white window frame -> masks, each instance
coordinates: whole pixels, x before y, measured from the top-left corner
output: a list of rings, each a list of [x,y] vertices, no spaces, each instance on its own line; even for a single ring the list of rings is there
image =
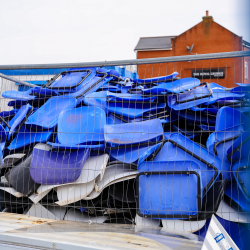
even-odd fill
[[[244,64],[245,70],[245,79],[248,79],[248,62],[245,62],[245,66]]]

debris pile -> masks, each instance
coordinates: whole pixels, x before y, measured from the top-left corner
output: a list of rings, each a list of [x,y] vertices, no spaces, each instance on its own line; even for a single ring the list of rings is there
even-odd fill
[[[213,82],[202,83],[196,78],[178,78],[177,72],[167,76],[148,79],[131,79],[122,77],[117,71],[100,68],[79,68],[63,72],[55,76],[43,86],[31,88],[25,92],[5,91],[1,96],[11,99],[8,105],[14,108],[10,111],[0,112],[1,148],[0,152],[1,162],[0,205],[1,211],[31,215],[51,219],[79,221],[93,223],[109,223],[132,224],[195,232],[203,227],[208,219],[215,214],[226,220],[244,223],[250,223],[247,213],[250,209],[250,168],[249,159],[250,137],[250,112],[249,101],[250,85],[241,84],[229,90]]]

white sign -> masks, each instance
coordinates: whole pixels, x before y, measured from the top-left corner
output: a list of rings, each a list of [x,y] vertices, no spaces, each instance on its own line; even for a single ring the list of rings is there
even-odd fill
[[[210,222],[209,227],[207,231],[206,237],[203,245],[202,250],[239,250],[239,249],[223,227],[214,215],[213,215]]]

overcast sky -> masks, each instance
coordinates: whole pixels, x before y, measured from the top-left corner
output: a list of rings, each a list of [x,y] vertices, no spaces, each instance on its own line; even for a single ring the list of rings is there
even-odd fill
[[[138,41],[139,37],[152,36],[178,35],[201,21],[207,9],[215,21],[250,42],[250,30],[248,17],[249,13],[248,0],[132,0],[58,0],[0,0],[0,64],[48,63],[84,62],[91,61],[134,59],[136,55],[134,49]]]

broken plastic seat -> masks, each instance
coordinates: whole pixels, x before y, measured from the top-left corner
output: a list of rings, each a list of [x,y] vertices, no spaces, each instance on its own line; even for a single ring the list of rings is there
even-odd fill
[[[43,98],[48,98],[52,96],[57,96],[58,94],[56,91],[40,87],[33,87],[35,88],[31,88],[26,91],[19,91],[11,90],[3,92],[2,95],[5,98],[17,100],[22,101],[29,101],[34,100],[40,98],[45,99]]]
[[[165,230],[170,231],[168,230],[173,230],[173,234],[175,230],[188,232],[192,233],[197,231],[199,230],[205,225],[206,221],[206,220],[189,221],[183,220],[176,220],[166,219],[162,219],[162,224],[163,226],[161,230],[162,231],[164,232]]]
[[[104,128],[105,135],[104,133],[106,143],[107,143],[111,146],[105,148],[110,154],[111,156],[120,161],[126,163],[130,163],[138,161],[138,165],[139,164],[156,151],[160,146],[160,142],[157,138],[163,137],[163,129],[161,123],[159,119],[155,119],[147,121],[133,123],[129,123],[118,125],[106,125]]]
[[[134,118],[130,118],[123,115],[119,115],[114,113],[109,113],[108,116],[109,117],[113,119],[115,125],[116,124],[130,123],[146,121],[158,118],[159,120],[160,118],[161,123],[170,123],[174,121],[178,120],[178,116],[173,113],[168,111],[169,110],[161,109],[154,112],[148,112],[144,113],[141,117]]]
[[[85,198],[86,197],[94,190],[95,184],[95,180],[92,180],[92,181],[82,184],[78,184],[64,185],[57,188],[57,193],[58,201],[56,202],[55,203],[61,206],[64,206],[78,201]]]
[[[235,100],[239,100],[244,97],[244,94],[238,94],[223,90],[224,89],[212,89],[213,93],[211,97],[210,97],[208,102],[203,104],[205,105],[209,105],[214,103],[218,101],[224,101]]]
[[[72,182],[67,182],[63,184],[42,185],[37,189],[37,195],[31,198],[34,202],[35,203],[39,202],[42,198],[48,194],[52,189],[64,186],[66,185],[67,189],[71,187],[68,185],[79,185],[89,183],[91,182],[92,185],[93,181],[99,176],[99,177],[101,181],[103,177],[106,169],[106,167],[109,157],[106,153],[102,155],[98,156],[93,156],[89,157],[81,168],[80,176],[74,181]],[[58,178],[60,177],[59,175]],[[85,186],[87,185],[82,185]]]
[[[105,149],[104,140],[104,127],[107,121],[106,115],[103,109],[96,107],[79,107],[79,108],[63,111],[60,115],[58,121],[58,134],[56,142],[54,143],[49,142],[48,144],[52,146],[56,150],[85,149],[85,148],[96,149]]]
[[[173,109],[176,110],[181,110],[188,109],[192,107],[197,106],[201,104],[206,103],[209,101],[210,96],[212,96],[212,91],[210,88],[209,84],[205,84],[207,85],[200,87],[196,87],[198,88],[179,94],[168,95],[168,106]]]
[[[212,186],[218,177],[221,171],[221,160],[216,156],[200,145],[192,141],[183,135],[181,134],[172,134],[169,138],[164,141],[162,145],[163,145],[158,151],[156,155],[152,160],[155,161],[176,161],[176,156],[183,161],[193,161],[198,164],[201,171],[201,179],[202,185],[204,189],[202,194],[202,198]]]
[[[5,146],[5,142],[7,141],[11,142],[12,138],[16,135],[28,117],[33,111],[33,107],[31,105],[27,104],[27,105],[21,107],[11,120],[8,122],[6,122],[4,118],[2,118],[3,124],[1,127],[2,132],[1,133],[1,149],[3,150]]]
[[[230,90],[231,93],[242,94],[244,94],[244,98],[248,98],[249,100],[249,96],[250,88],[249,84],[240,84],[242,85],[238,85],[238,87],[236,87]]]
[[[101,195],[103,190],[109,186],[113,184],[135,178],[138,171],[134,169],[131,168],[131,165],[127,164],[117,163],[118,164],[107,165],[105,173],[102,179],[99,177],[97,177],[95,186],[95,190],[92,191],[88,196],[83,199],[87,200],[91,200],[96,198]]]
[[[37,131],[32,129],[27,129],[23,126],[7,148],[7,149],[10,153],[17,152],[23,152],[27,150],[30,151],[30,149],[32,149],[36,143],[42,143],[47,142],[50,138],[54,130],[54,128],[50,129],[51,130]]]
[[[246,223],[246,224],[250,223],[250,217],[249,213],[244,212],[235,207],[229,205],[226,201],[222,200],[216,213],[217,216],[226,220],[238,223]]]
[[[5,130],[3,126],[1,124],[0,127],[0,154],[1,166],[3,163],[3,150],[4,150],[7,137],[6,131]]]
[[[141,79],[134,79],[133,82],[139,84],[146,84],[155,83],[164,82],[164,81],[176,78],[179,73],[177,72],[173,72],[172,74],[165,76],[151,78]]]
[[[148,89],[142,89],[142,93],[144,94],[155,95],[163,93],[177,93],[184,92],[187,90],[193,89],[194,88],[200,85],[200,80],[199,80],[195,78],[183,78],[172,82],[168,82],[160,83],[156,86]]]
[[[217,114],[218,110],[218,108],[214,108],[209,106],[210,107],[208,107],[204,105],[199,105],[201,106],[195,106],[190,108],[190,110],[195,111],[196,111],[204,112],[205,115],[207,113],[212,114]]]
[[[244,160],[249,160],[250,152],[250,129],[248,129],[239,136],[227,150],[226,155],[227,153],[227,159],[234,162]]]
[[[104,134],[105,142],[111,145],[111,146],[133,144],[150,141],[150,140],[154,139],[163,135],[163,129],[161,124],[160,119],[152,119],[152,120],[140,122],[123,124],[119,125],[105,125],[104,128]]]
[[[219,181],[215,181],[213,185],[202,199],[202,205],[201,209],[197,215],[197,218],[191,218],[187,220],[191,221],[203,221],[211,218],[218,210],[220,204],[224,196],[225,190],[227,185],[227,181],[225,180],[217,180]]]
[[[189,121],[193,121],[198,124],[208,124],[215,125],[216,121],[216,114],[212,114],[196,111],[186,110],[182,110],[180,111],[175,111],[176,116],[182,117],[183,118]]]
[[[109,92],[106,99],[108,103],[120,103],[124,104],[126,103],[130,103],[137,102],[135,103],[146,102],[152,102],[157,98],[155,97],[142,97],[141,95],[137,94],[119,93],[111,93]]]
[[[247,159],[239,161],[235,164],[234,165],[232,169],[234,176],[239,188],[244,196],[249,203],[250,201],[250,164],[248,160]]]
[[[18,111],[18,109],[13,109],[9,111],[4,111],[0,112],[0,117],[4,118],[4,120],[10,121],[15,115]],[[0,118],[0,124],[3,124],[1,120]]]
[[[101,92],[96,92],[86,95],[83,99],[85,105],[99,107],[105,110],[106,113],[110,113],[109,112],[125,116],[130,118],[134,118],[141,117],[144,113],[161,109],[166,107],[166,103],[151,104],[153,103],[137,103],[139,104],[133,103],[108,103],[106,102],[108,94],[109,95],[113,93],[106,91],[99,91]]]
[[[96,107],[82,107],[74,109],[68,110],[63,111],[59,116],[58,121],[58,139],[59,143],[67,145],[67,144],[71,144],[76,145],[91,142],[91,143],[98,142],[104,142],[104,127],[106,124],[106,115],[103,109]]]
[[[0,169],[9,168],[10,168],[14,167],[15,163],[19,161],[26,155],[21,153],[20,153],[18,154],[14,154],[8,155],[3,159],[3,163],[4,164],[0,165]]]
[[[22,162],[18,165],[12,168],[5,176],[9,184],[16,190],[21,193],[25,196],[29,196],[33,194],[37,189],[40,185],[40,184],[35,183],[31,177],[31,173],[30,169],[31,159],[32,156],[30,155]]]
[[[207,140],[206,145],[207,149],[211,152],[213,152],[216,154],[215,148],[214,144],[216,143],[221,144],[218,142],[223,142],[230,139],[233,140],[235,139],[244,132],[245,127],[244,124],[238,124],[238,125],[231,127],[229,127],[223,130],[214,132],[215,133],[210,134],[210,135]],[[217,145],[216,146],[217,148]]]
[[[125,168],[125,166],[121,164],[119,166],[118,164],[107,167],[102,179],[100,175],[94,180],[83,184],[74,184],[61,186],[57,188],[57,193],[58,201],[55,203],[62,206],[76,202],[82,199],[91,199],[95,198],[101,194],[103,189],[108,186],[112,184],[134,178],[136,171],[132,171],[129,165],[129,168]],[[94,198],[92,192],[97,193]]]
[[[81,103],[84,96],[94,92],[98,90],[105,84],[111,80],[113,78],[107,77],[106,78],[106,74],[102,77],[95,76],[83,86],[77,91],[72,93],[67,93],[61,97],[70,98],[76,98],[78,99],[78,103]]]
[[[107,83],[103,85],[101,85],[103,86],[98,89],[101,91],[108,91],[112,92],[117,93],[121,92],[121,87],[116,85],[110,84],[109,82]]]
[[[37,144],[34,148],[32,155],[31,163],[30,168],[30,174],[35,183],[49,185],[69,183],[76,181],[79,177],[82,171],[84,164],[89,156],[89,149],[85,149],[71,152],[65,151],[61,151],[53,152],[49,150],[51,150],[51,146],[44,144]]]
[[[33,108],[31,105],[27,104],[27,105],[22,106],[15,115],[10,121],[8,124],[10,128],[9,130],[7,126],[5,129],[7,129],[8,133],[8,140],[10,140],[17,132],[18,134],[18,128],[19,130],[29,116],[33,112]]]
[[[137,190],[138,199],[137,206],[137,214],[142,217],[145,217],[149,216],[153,218],[196,218],[198,213],[201,209],[202,203],[202,196],[203,190],[201,178],[201,171],[197,163],[190,161],[170,161],[166,162],[162,161],[147,161],[138,166],[137,185],[138,189]]]
[[[226,194],[227,199],[229,199],[229,204],[234,207],[240,212],[241,209],[241,211],[250,212],[250,201],[246,199],[246,198],[236,182],[232,182],[232,183],[228,185],[225,191],[225,196]]]
[[[250,118],[239,111],[234,109],[235,108],[227,107],[223,107],[219,109],[219,110],[216,117],[216,122],[215,131],[221,131],[231,127],[235,127],[239,125],[244,125],[244,128],[245,130],[249,128],[250,124]]]
[[[66,143],[68,144],[55,143],[47,142],[47,144],[51,146],[53,149],[53,151],[66,150],[66,151],[75,150],[87,149],[96,150],[103,150],[105,149],[105,145],[104,143],[98,144],[92,143],[94,144],[78,144]]]
[[[71,69],[67,71],[61,72],[61,73],[54,76],[46,86],[46,87],[50,89],[54,89],[60,92],[64,92],[68,91],[69,92],[73,92],[78,90],[93,78],[96,74],[96,68],[74,68],[76,69]]]
[[[75,98],[56,97],[52,97],[43,105],[35,112],[29,117],[25,123],[27,127],[32,127],[30,128],[41,130],[50,129],[54,128],[57,124],[58,122],[58,118],[61,112],[67,109],[71,109],[75,107],[77,102]]]
[[[139,165],[146,159],[152,155],[152,154],[156,153],[158,149],[161,145],[160,141],[159,143],[154,143],[150,144],[145,143],[145,145],[138,145],[134,144],[128,145],[124,145],[111,148],[111,147],[105,149],[107,150],[112,157],[121,162],[129,164],[130,163],[135,163],[135,162]]]
[[[221,174],[223,179],[227,179],[229,182],[233,180],[233,176],[231,166],[232,168],[232,162],[227,159],[227,151],[233,144],[237,138],[241,135],[244,128],[243,124],[235,127],[229,128],[227,130],[215,132],[211,134],[210,135],[207,140],[206,145],[207,148],[209,152],[213,153],[220,158],[220,159],[222,163],[221,170]]]
[[[58,92],[63,92],[64,95],[59,97],[70,98],[78,98],[95,91],[99,89],[102,85],[106,83],[112,79],[111,77],[106,78],[107,74],[105,73],[102,74],[103,77],[95,76],[96,72],[92,69],[93,70],[83,69],[85,76],[82,76],[79,71],[75,72],[71,71],[70,73],[66,73],[66,75],[75,74],[70,77],[63,77],[54,83],[46,88],[37,87],[27,90],[29,91],[24,92],[12,91],[8,91],[4,92],[6,98],[9,98],[26,101],[29,101],[37,99],[44,99],[55,96],[59,96]],[[59,77],[60,74],[53,77],[55,78]],[[57,91],[53,91],[54,87]],[[78,84],[74,81],[79,81]],[[52,89],[47,89],[51,87]],[[90,73],[86,73],[89,71]],[[56,85],[55,87],[52,86]]]

